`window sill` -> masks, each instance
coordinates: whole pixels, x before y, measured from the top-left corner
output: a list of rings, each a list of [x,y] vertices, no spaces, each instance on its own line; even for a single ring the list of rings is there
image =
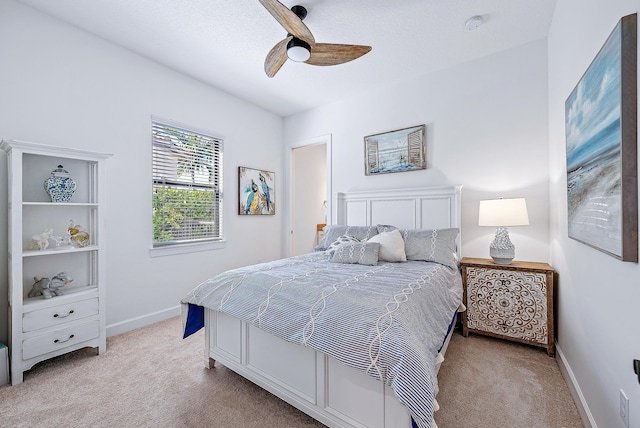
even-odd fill
[[[220,249],[224,248],[226,244],[226,241],[214,241],[216,242],[211,242],[187,244],[180,244],[154,248],[149,248],[149,253],[150,257],[160,257],[181,254]]]

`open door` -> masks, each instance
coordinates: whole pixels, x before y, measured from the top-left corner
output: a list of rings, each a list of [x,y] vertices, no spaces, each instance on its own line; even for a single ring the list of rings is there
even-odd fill
[[[291,256],[310,253],[317,244],[317,225],[326,223],[328,194],[327,193],[327,142],[293,148],[291,154]]]

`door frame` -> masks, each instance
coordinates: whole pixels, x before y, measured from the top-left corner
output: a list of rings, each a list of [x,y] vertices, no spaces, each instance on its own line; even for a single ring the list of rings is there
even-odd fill
[[[327,217],[327,224],[331,224],[333,216],[332,175],[332,133],[323,135],[304,140],[289,144],[286,151],[286,165],[288,166],[286,177],[288,185],[288,217],[286,223],[283,251],[287,251],[282,257],[289,257],[292,253],[293,240],[291,238],[293,231],[294,212],[293,211],[294,167],[293,160],[294,162],[293,150],[303,147],[322,144],[326,144],[326,155]]]

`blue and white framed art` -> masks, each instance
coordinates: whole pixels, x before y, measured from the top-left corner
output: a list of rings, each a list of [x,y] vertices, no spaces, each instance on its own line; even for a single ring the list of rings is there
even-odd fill
[[[364,138],[365,148],[365,175],[370,175],[426,169],[426,158],[425,125],[420,125],[412,127],[368,136]]]
[[[637,14],[622,17],[566,101],[565,106],[565,121],[567,164],[568,230],[569,237],[591,246],[623,261],[638,262],[638,199],[637,176]]]

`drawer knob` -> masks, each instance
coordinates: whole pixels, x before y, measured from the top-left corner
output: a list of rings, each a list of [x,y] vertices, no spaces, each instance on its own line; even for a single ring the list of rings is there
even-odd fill
[[[68,339],[64,340],[55,339],[54,342],[54,343],[58,344],[56,343],[63,343],[67,342],[72,339],[75,335],[73,334],[71,334]]]
[[[55,318],[65,318],[73,314],[74,312],[73,308],[72,310],[69,311],[68,314],[64,315],[60,315],[57,313],[56,313],[52,316]]]

